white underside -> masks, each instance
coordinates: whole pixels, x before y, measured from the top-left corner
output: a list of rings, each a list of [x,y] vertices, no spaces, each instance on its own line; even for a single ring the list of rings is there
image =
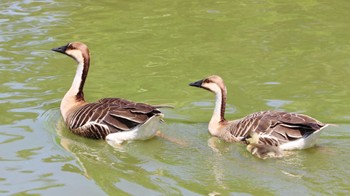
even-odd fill
[[[309,148],[314,146],[322,131],[327,125],[325,126],[319,130],[308,136],[309,137],[299,139],[295,141],[286,143],[279,146],[279,149],[284,150],[299,150]]]
[[[124,131],[120,132],[112,133],[106,136],[106,140],[109,145],[117,147],[125,141],[136,140],[146,140],[152,138],[156,133],[157,132],[162,119],[163,115],[155,115],[149,119],[143,124],[129,131]]]

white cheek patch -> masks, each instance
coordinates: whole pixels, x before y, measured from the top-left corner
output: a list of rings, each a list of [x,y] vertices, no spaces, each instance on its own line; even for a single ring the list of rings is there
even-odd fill
[[[82,53],[80,50],[67,50],[66,53],[67,54],[71,56],[76,59],[76,60],[79,64],[84,62],[83,61],[83,59],[84,61]]]
[[[214,92],[215,93],[221,93],[221,89],[220,88],[217,84],[213,83],[204,83],[202,86]]]

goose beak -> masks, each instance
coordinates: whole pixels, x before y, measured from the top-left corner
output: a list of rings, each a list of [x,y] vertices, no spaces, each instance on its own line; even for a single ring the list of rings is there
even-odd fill
[[[198,80],[200,81],[193,82],[189,84],[189,86],[200,87],[201,89],[203,81],[204,80]]]
[[[59,47],[55,48],[53,48],[50,50],[57,52],[65,54],[66,48],[67,50],[67,45]]]

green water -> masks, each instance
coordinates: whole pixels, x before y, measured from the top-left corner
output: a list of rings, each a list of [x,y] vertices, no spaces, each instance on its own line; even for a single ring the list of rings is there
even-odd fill
[[[66,0],[30,1],[6,1],[0,1],[0,112],[0,195],[206,195],[210,194],[233,195],[320,195],[348,195],[350,190],[350,132],[350,33],[350,2],[346,0],[330,1],[305,0],[301,1],[255,0],[191,1],[186,0],[174,1],[113,1],[109,0],[76,2]],[[92,63],[85,89],[86,99],[92,101],[105,97],[121,97],[135,101],[171,105],[176,108],[163,110],[167,124],[163,129],[164,133],[180,142],[176,143],[160,138],[130,143],[119,149],[114,149],[103,141],[90,140],[73,135],[64,127],[59,110],[60,101],[72,82],[75,70],[75,62],[66,56],[51,52],[51,48],[63,45],[71,41],[82,41],[90,47]],[[214,95],[199,89],[191,88],[187,84],[213,74],[218,74],[225,79],[228,90],[228,104],[227,119],[239,118],[255,111],[274,109],[308,114],[324,122],[338,124],[325,130],[315,148],[296,152],[282,159],[261,161],[251,156],[242,145],[225,143],[210,137],[206,127],[213,109]]]

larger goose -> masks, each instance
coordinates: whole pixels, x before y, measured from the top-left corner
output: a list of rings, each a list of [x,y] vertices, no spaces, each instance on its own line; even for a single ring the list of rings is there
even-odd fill
[[[153,137],[156,133],[159,125],[162,120],[162,114],[156,107],[142,103],[135,103],[124,99],[116,98],[104,98],[92,103],[85,102],[83,90],[85,81],[86,80],[90,64],[90,55],[88,47],[84,44],[79,42],[73,42],[66,45],[52,49],[52,50],[69,56],[76,60],[78,64],[75,76],[72,85],[61,101],[60,110],[67,127],[74,133],[86,137],[96,139],[106,139],[108,143],[114,146],[128,140],[144,140]]]
[[[302,114],[291,113],[279,111],[264,111],[253,113],[240,119],[230,121],[226,120],[224,116],[225,112],[227,91],[223,80],[220,76],[213,75],[201,80],[188,84],[191,86],[202,88],[215,93],[216,97],[215,108],[211,119],[208,126],[210,134],[229,142],[241,142],[247,144],[254,140],[250,140],[247,138],[257,137],[256,141],[251,143],[247,149],[253,153],[266,151],[269,149],[274,149],[270,151],[283,150],[303,149],[311,147],[314,145],[322,130],[324,128],[328,125],[320,122],[313,118]],[[276,156],[280,154],[280,152],[276,152]]]

